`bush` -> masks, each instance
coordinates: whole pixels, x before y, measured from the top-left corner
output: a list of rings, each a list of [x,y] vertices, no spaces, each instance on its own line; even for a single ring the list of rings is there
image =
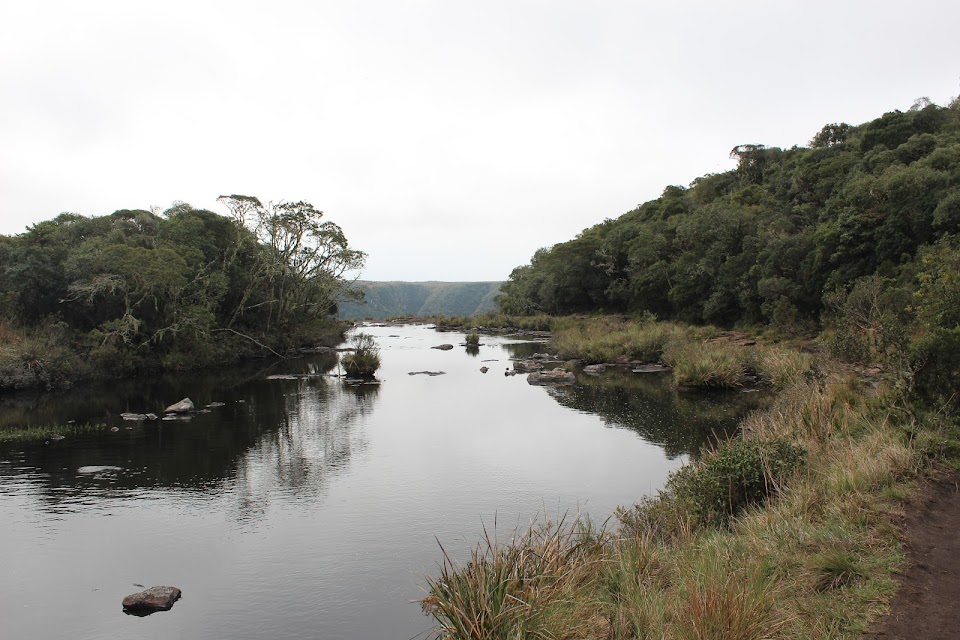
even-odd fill
[[[341,362],[348,378],[361,378],[368,379],[373,378],[381,363],[379,351],[373,336],[362,332],[354,335],[351,341],[353,352],[343,356]]]
[[[940,405],[947,403],[958,404],[957,392],[960,387],[960,327],[950,329],[934,329],[915,342],[911,351],[911,363],[914,374],[914,388],[916,393],[922,400]]]
[[[465,340],[467,346],[479,346],[480,338],[479,334],[475,332],[470,332],[472,333],[467,334]]]
[[[806,453],[803,449],[784,440],[763,441],[751,440],[734,440],[711,452],[698,463],[685,466],[673,474],[668,481],[667,489],[703,525],[724,524],[750,506],[762,503],[768,497],[777,493],[781,484],[805,462]]]

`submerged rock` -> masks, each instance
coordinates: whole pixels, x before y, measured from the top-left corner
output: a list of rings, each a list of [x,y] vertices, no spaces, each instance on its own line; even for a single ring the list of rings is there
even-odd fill
[[[182,593],[179,588],[170,586],[155,586],[140,592],[124,597],[122,603],[124,610],[135,611],[154,611],[169,610],[177,600],[181,597]]]
[[[606,366],[602,364],[595,364],[591,365],[588,365],[583,368],[583,372],[590,375],[598,375],[603,374],[606,370]]]
[[[535,385],[560,384],[570,384],[575,382],[575,375],[572,373],[560,368],[556,368],[551,371],[530,373],[527,378],[528,384]]]
[[[483,366],[480,368],[480,372],[485,374],[486,373],[489,371],[489,368],[485,366]]]
[[[455,347],[451,344],[442,344],[437,346],[431,347],[433,349],[437,349],[446,351],[447,350],[451,350]]]
[[[408,372],[408,375],[412,376],[417,375],[425,375],[433,377],[434,376],[445,375],[445,371],[418,371],[414,372]]]
[[[195,408],[194,404],[190,398],[185,398],[175,404],[168,406],[163,413],[186,413],[193,412]]]

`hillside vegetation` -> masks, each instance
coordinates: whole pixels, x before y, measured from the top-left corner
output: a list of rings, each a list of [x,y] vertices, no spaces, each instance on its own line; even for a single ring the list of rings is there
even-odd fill
[[[650,312],[662,318],[721,325],[773,323],[777,328],[813,327],[873,277],[893,287],[915,280],[917,271],[956,254],[954,235],[960,230],[960,105],[943,108],[920,99],[908,112],[893,111],[863,125],[827,124],[807,145],[784,149],[756,144],[739,145],[730,152],[737,162],[736,170],[700,177],[688,186],[668,186],[661,197],[589,228],[570,241],[537,251],[529,264],[514,269],[497,300],[504,313]]]
[[[499,292],[501,282],[382,282],[358,281],[354,287],[365,294],[362,301],[344,300],[340,305],[339,318],[344,319],[373,319],[380,320],[392,317],[409,316],[421,317],[438,315],[447,316],[470,316],[495,310],[495,297]]]
[[[617,523],[601,526],[572,514],[509,532],[490,532],[465,563],[447,556],[420,604],[437,621],[436,637],[447,639],[577,638],[614,639],[660,638],[732,640],[858,638],[897,587],[892,575],[905,562],[898,527],[914,482],[944,465],[960,466],[960,100],[945,108],[921,100],[908,112],[893,111],[863,125],[827,124],[807,146],[784,150],[752,144],[734,147],[737,169],[700,178],[688,187],[669,186],[660,198],[585,230],[573,240],[537,251],[530,263],[514,270],[497,299],[504,314],[533,314],[553,330],[552,348],[564,356],[595,363],[625,357],[669,365],[677,388],[737,388],[748,380],[776,391],[769,407],[746,417],[737,436],[716,445],[671,475],[660,493],[616,512]],[[744,327],[756,338],[733,343],[712,325]]]
[[[299,344],[339,338],[340,326],[330,319],[347,285],[344,274],[363,265],[364,254],[351,248],[339,226],[322,218],[323,214],[306,202],[267,204],[248,196],[221,197],[232,215],[225,216],[181,204],[159,214],[142,210],[122,210],[99,218],[67,213],[34,225],[21,235],[0,237],[0,390],[63,385],[91,375],[115,376],[160,369],[184,369],[230,362],[247,355],[275,353]]]

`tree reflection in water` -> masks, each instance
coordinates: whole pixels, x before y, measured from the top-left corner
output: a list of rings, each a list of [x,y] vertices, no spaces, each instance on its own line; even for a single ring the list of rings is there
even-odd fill
[[[370,384],[352,385],[337,380],[321,379],[299,380],[295,390],[285,386],[278,390],[284,396],[277,399],[285,408],[274,428],[263,434],[257,442],[238,462],[236,473],[236,491],[242,519],[247,519],[265,511],[272,496],[317,497],[324,495],[332,478],[345,473],[351,460],[366,449],[367,443],[363,430],[356,428],[363,418],[371,413],[379,394],[379,386]]]
[[[52,414],[54,421],[65,422],[66,416],[103,415],[120,429],[93,437],[71,438],[60,442],[20,445],[11,463],[0,465],[0,475],[29,477],[39,502],[49,511],[69,511],[95,498],[136,499],[158,490],[207,493],[235,492],[239,512],[250,518],[263,511],[273,490],[279,496],[324,495],[329,479],[344,472],[352,459],[367,446],[364,432],[357,427],[373,409],[380,391],[375,385],[351,386],[327,375],[336,365],[336,357],[323,356],[282,362],[282,370],[250,369],[194,378],[138,380],[136,385],[116,384],[112,395],[96,387],[46,399],[52,412],[57,406],[70,413]],[[188,421],[131,423],[118,419],[121,410],[148,411],[190,394],[200,407],[215,401],[224,405],[199,412]]]

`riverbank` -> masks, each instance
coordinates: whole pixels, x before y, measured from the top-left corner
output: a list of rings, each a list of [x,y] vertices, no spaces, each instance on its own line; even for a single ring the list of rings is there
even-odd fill
[[[65,438],[102,432],[108,429],[108,425],[101,423],[79,424],[34,426],[19,428],[0,428],[0,445],[28,442],[57,441],[64,440]]]
[[[714,330],[628,323],[613,328],[611,319],[586,319],[565,328],[555,320],[553,344],[562,353],[607,360],[618,347],[629,357],[672,359],[673,366],[697,371],[697,380],[730,380],[735,387],[738,379],[713,375],[737,361],[740,376],[745,364],[769,360],[767,382],[779,391],[771,407],[744,420],[740,437],[723,444],[673,475],[660,495],[618,512],[618,526],[601,527],[577,517],[536,524],[503,543],[492,533],[477,549],[470,563],[458,564],[447,558],[441,574],[428,580],[429,594],[421,604],[437,621],[440,638],[510,638],[518,635],[566,638],[855,638],[882,613],[895,589],[894,574],[906,563],[898,527],[915,483],[930,469],[932,461],[954,452],[955,428],[944,415],[919,412],[906,402],[898,379],[867,379],[820,353],[807,354],[778,345],[750,345],[730,340],[715,342]],[[680,349],[684,360],[670,354]]]
[[[0,320],[0,393],[30,390],[49,390],[66,388],[89,381],[142,376],[174,371],[178,372],[233,365],[248,360],[295,355],[305,348],[333,347],[341,343],[350,324],[342,321],[322,320],[302,325],[294,330],[268,335],[251,336],[228,330],[211,333],[202,348],[167,353],[139,348],[123,348],[119,346],[90,345],[84,338],[64,326],[47,324],[31,330],[16,327]]]

